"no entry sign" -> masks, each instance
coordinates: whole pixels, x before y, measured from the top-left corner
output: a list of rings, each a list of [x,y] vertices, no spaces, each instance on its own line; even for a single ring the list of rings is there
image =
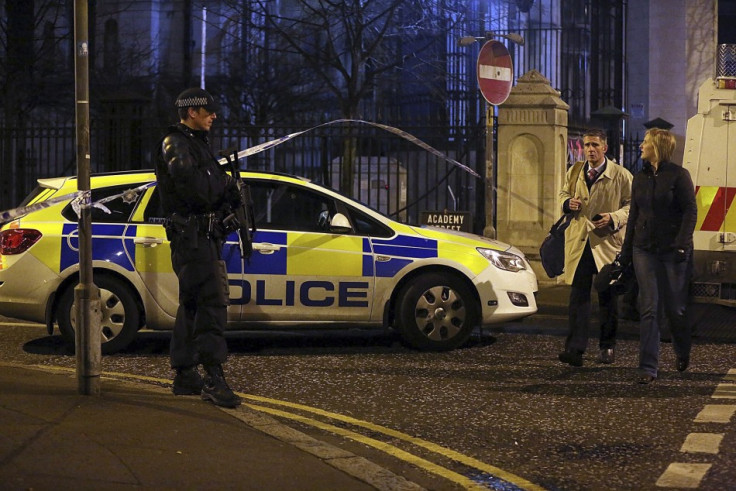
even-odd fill
[[[489,40],[482,47],[479,53],[477,63],[477,77],[480,90],[482,94],[488,103],[496,105],[502,104],[507,98],[510,92],[512,85],[513,74],[511,57],[509,52],[505,45],[498,41],[494,40]]]

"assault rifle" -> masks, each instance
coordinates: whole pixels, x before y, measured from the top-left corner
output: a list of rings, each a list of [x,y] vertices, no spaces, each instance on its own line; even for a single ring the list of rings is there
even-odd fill
[[[238,159],[238,153],[237,148],[233,147],[219,152],[220,155],[225,158],[231,170],[233,178],[235,179],[240,199],[239,205],[232,210],[232,213],[223,219],[223,225],[229,230],[235,230],[238,234],[241,257],[245,259],[249,259],[252,253],[253,235],[256,231],[253,203],[249,186],[242,180],[237,163]]]

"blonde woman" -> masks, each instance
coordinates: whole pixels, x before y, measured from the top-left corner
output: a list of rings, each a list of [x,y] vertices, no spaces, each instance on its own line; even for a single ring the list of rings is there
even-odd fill
[[[676,146],[675,137],[668,131],[655,128],[648,130],[640,147],[644,168],[634,177],[628,226],[620,260],[624,265],[632,261],[639,286],[640,337],[639,372],[637,382],[648,385],[658,377],[660,329],[665,314],[670,323],[673,347],[676,357],[675,369],[682,372],[689,367],[691,344],[691,328],[687,317],[688,289],[692,266],[693,234],[697,217],[694,188],[689,171],[670,161]]]

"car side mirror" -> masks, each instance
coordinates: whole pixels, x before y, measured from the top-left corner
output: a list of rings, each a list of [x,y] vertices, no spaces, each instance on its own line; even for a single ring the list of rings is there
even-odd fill
[[[346,233],[351,231],[352,227],[348,219],[344,215],[340,213],[336,213],[332,218],[330,222],[330,231],[336,233]]]

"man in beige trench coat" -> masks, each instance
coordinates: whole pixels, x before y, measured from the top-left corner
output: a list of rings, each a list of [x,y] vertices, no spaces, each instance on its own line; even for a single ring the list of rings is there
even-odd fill
[[[600,130],[589,130],[582,136],[586,161],[578,174],[573,176],[574,165],[568,171],[565,185],[559,197],[563,212],[572,212],[574,217],[565,233],[565,258],[564,281],[571,286],[569,305],[569,327],[564,350],[558,357],[561,362],[576,366],[582,366],[584,353],[587,347],[589,326],[591,314],[591,292],[593,277],[603,266],[612,262],[623,244],[631,197],[632,176],[629,171],[606,157],[607,141],[605,133]],[[617,299],[608,291],[598,292],[601,330],[599,345],[600,350],[599,363],[613,363],[615,359],[615,346],[618,321]],[[571,178],[576,182],[571,193]]]

